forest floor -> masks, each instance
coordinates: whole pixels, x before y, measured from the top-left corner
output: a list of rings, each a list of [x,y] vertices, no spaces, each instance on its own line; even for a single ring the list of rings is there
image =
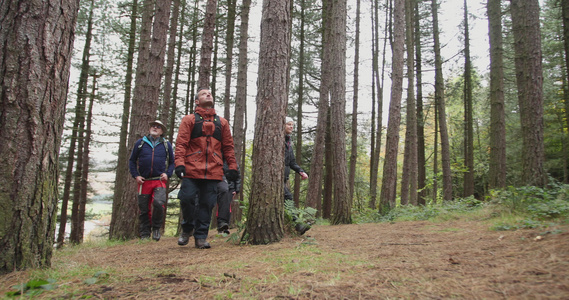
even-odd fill
[[[194,248],[192,239],[188,246],[178,246],[176,237],[164,237],[159,241],[130,241],[117,244],[108,243],[95,246],[71,247],[55,253],[51,269],[43,271],[43,276],[56,277],[57,289],[43,292],[35,298],[64,299],[87,298],[120,299],[449,299],[569,299],[569,225],[559,225],[553,228],[510,231],[492,231],[486,222],[455,220],[436,223],[421,221],[330,226],[326,225],[315,226],[303,236],[287,236],[282,241],[268,245],[237,245],[227,242],[228,238],[211,231],[209,240],[213,248],[202,250]],[[0,275],[0,298],[15,285],[28,282],[39,271],[23,271]]]

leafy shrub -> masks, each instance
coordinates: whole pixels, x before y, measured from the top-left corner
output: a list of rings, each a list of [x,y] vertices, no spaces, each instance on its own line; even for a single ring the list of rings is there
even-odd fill
[[[315,222],[317,210],[313,208],[309,207],[303,208],[299,208],[295,207],[293,200],[285,200],[285,206],[284,204],[285,212],[285,216],[290,223],[294,224],[301,223],[314,224]]]

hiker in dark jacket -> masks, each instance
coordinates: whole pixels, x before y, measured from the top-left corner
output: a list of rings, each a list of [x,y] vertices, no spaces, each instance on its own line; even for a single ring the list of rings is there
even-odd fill
[[[285,200],[293,200],[293,196],[290,190],[288,181],[291,169],[293,170],[301,176],[302,180],[308,179],[308,176],[304,170],[297,164],[295,159],[292,141],[290,136],[294,128],[294,123],[291,118],[287,117],[285,125],[285,171],[284,196]],[[311,228],[310,224],[297,221],[297,216],[292,214],[292,219],[295,223],[295,230],[301,235]]]
[[[129,169],[132,176],[137,181],[138,185],[139,227],[140,238],[144,239],[150,237],[152,230],[152,238],[157,241],[161,238],[160,229],[162,227],[164,210],[166,201],[167,180],[172,176],[174,168],[174,156],[172,146],[163,136],[166,128],[162,122],[158,121],[150,122],[150,127],[149,134],[138,140],[135,144],[129,160]]]
[[[241,182],[240,177],[233,181],[229,181],[224,174],[223,180],[218,183],[217,187],[218,191],[217,196],[217,210],[216,214],[217,220],[217,227],[218,233],[222,233],[229,234],[229,230],[231,211],[231,203],[236,195],[240,192]],[[225,175],[229,170],[226,160],[224,161],[223,169]]]
[[[292,141],[290,136],[294,128],[294,123],[291,118],[287,117],[285,127],[285,175],[284,196],[285,200],[292,200],[293,198],[288,186],[288,182],[290,174],[291,169],[300,175],[303,180],[307,179],[309,177],[306,173],[297,163],[295,159],[294,151]]]

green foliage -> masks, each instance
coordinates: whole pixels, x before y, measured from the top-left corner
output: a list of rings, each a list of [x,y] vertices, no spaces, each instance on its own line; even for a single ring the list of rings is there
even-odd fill
[[[492,190],[490,196],[492,204],[498,205],[506,210],[510,213],[526,214],[536,219],[543,220],[569,216],[569,185],[555,185],[549,189],[532,186],[514,187],[510,186],[502,190]]]
[[[90,285],[94,284],[109,277],[109,275],[107,272],[103,271],[97,271],[92,277],[88,278],[84,281],[85,284]]]
[[[313,208],[309,207],[303,208],[299,208],[295,207],[293,200],[285,200],[285,217],[288,222],[294,225],[301,223],[314,224],[316,220],[315,216],[317,212],[317,210]]]
[[[13,297],[25,295],[30,297],[40,295],[44,291],[53,290],[57,288],[56,281],[52,279],[43,280],[42,278],[38,280],[31,280],[25,283],[11,287],[16,290],[5,294],[9,297]]]
[[[552,184],[551,188],[546,189],[532,186],[516,187],[511,186],[501,190],[491,190],[490,201],[495,216],[504,215],[509,215],[518,217],[505,222],[503,221],[493,226],[493,230],[514,230],[522,228],[537,228],[543,226],[543,222],[559,219],[564,219],[569,217],[569,185],[561,184]]]
[[[424,206],[417,206],[409,205],[401,206],[388,210],[385,214],[381,214],[377,211],[369,209],[354,214],[355,223],[391,222],[398,221],[412,221],[429,220],[437,218],[449,218],[445,216],[467,213],[481,207],[484,203],[472,197],[468,197],[454,201],[447,201],[440,204],[432,204]]]

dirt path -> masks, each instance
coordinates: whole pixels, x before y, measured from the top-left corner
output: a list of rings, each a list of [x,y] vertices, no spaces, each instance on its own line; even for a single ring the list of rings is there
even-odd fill
[[[286,238],[276,244],[256,246],[236,246],[225,242],[225,237],[210,237],[212,249],[200,250],[188,246],[179,248],[174,237],[164,238],[158,242],[130,242],[126,245],[88,249],[65,256],[57,255],[52,265],[58,269],[78,269],[78,275],[65,279],[55,291],[44,292],[41,297],[52,298],[77,298],[88,295],[96,298],[167,299],[268,299],[273,298],[296,299],[442,299],[450,298],[469,299],[569,299],[569,225],[545,232],[537,230],[525,230],[502,232],[489,231],[488,226],[479,222],[452,221],[443,223],[413,222],[331,226],[315,226],[303,237]],[[5,295],[5,288],[29,279],[24,271],[0,276],[1,295]],[[104,270],[110,277],[93,285],[84,285],[83,280],[97,270]],[[79,274],[84,268],[86,274]]]

